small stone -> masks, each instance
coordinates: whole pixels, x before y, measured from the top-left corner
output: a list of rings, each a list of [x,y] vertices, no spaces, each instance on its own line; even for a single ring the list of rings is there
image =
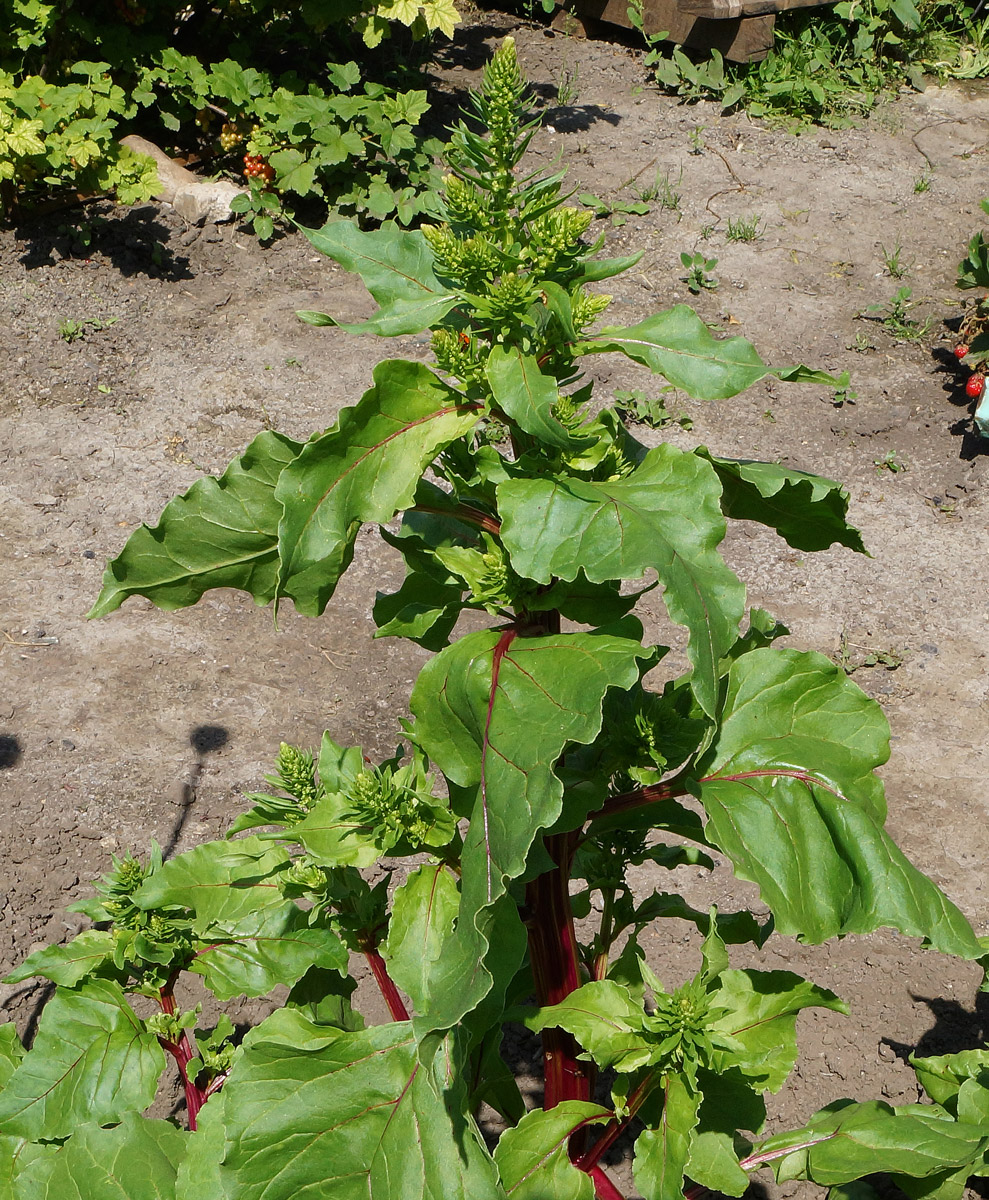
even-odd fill
[[[72,751],[76,749],[75,743],[71,740],[67,738],[63,738],[61,741],[61,748],[67,751]]]
[[[91,550],[84,550],[83,553],[83,557],[90,560],[95,559],[96,555],[95,551]]]

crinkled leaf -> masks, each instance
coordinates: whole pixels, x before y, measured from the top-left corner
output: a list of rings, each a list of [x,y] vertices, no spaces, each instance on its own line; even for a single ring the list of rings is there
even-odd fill
[[[502,537],[517,573],[546,584],[555,576],[572,581],[581,569],[592,582],[637,578],[654,568],[664,588],[664,599],[671,618],[689,629],[688,653],[694,666],[692,686],[705,712],[713,715],[717,705],[719,663],[737,636],[744,605],[744,588],[717,551],[726,529],[719,502],[721,487],[711,466],[698,457],[665,444],[650,451],[631,475],[613,481],[593,482],[574,479],[511,479],[498,487],[499,508],[503,516]]]
[[[973,959],[983,953],[967,921],[935,885],[910,864],[881,827],[886,812],[880,782],[873,772],[888,757],[888,726],[878,705],[866,697],[839,668],[821,655],[767,648],[754,650],[730,664],[723,722],[709,751],[697,768],[699,794],[708,816],[707,836],[731,858],[737,875],[757,883],[781,931],[815,944],[835,935],[869,932],[885,924],[922,938],[941,951]]]
[[[662,1112],[657,1127],[644,1130],[636,1141],[633,1171],[636,1184],[646,1200],[681,1200],[683,1193],[683,1179],[690,1150],[692,1132],[697,1123],[700,1095],[689,1088],[681,1074],[665,1075],[661,1085],[663,1096]]]
[[[542,374],[535,359],[522,353],[518,346],[495,346],[491,351],[486,368],[486,374],[495,404],[523,430],[537,438],[544,444],[565,450],[570,450],[588,442],[588,438],[574,437],[553,415],[552,408],[559,398],[559,385],[554,376]]]
[[[561,813],[563,787],[553,768],[568,742],[590,743],[600,730],[603,697],[611,687],[628,688],[639,678],[638,662],[650,654],[638,641],[614,635],[570,634],[524,637],[487,631],[468,635],[441,652],[421,671],[410,700],[418,743],[453,784],[473,795],[473,809],[462,857],[462,895],[456,939],[461,949],[443,960],[432,988],[434,1028],[449,1028],[480,1001],[491,985],[478,935],[480,914],[504,895],[507,882],[520,876],[536,834],[552,825]],[[457,973],[463,968],[468,945],[474,962],[462,978]]]
[[[197,952],[190,969],[194,973],[202,975],[207,986],[219,1000],[228,1000],[242,995],[254,997],[264,995],[280,984],[293,985],[313,966],[346,971],[348,959],[347,949],[333,931],[319,926],[309,927],[306,914],[288,901],[280,907],[263,909],[237,922],[206,930],[204,934],[207,944]]]
[[[101,617],[117,609],[129,595],[144,595],[161,609],[172,610],[195,604],[207,590],[228,586],[246,591],[262,606],[275,598],[278,575],[277,531],[283,508],[275,498],[275,485],[282,471],[302,450],[301,444],[267,430],[256,437],[242,456],[233,462],[218,480],[210,477],[198,480],[187,493],[168,502],[156,527],[141,526],[128,540],[121,554],[107,565],[101,593],[89,616]]]
[[[711,454],[705,446],[695,451],[712,464],[722,484],[722,509],[726,517],[742,520],[753,520],[772,528],[794,548],[809,551],[823,550],[836,543],[866,553],[860,532],[846,522],[849,497],[847,490],[835,481],[772,463],[720,458]]]
[[[320,231],[299,227],[318,251],[336,261],[347,270],[358,274],[380,307],[370,320],[353,324],[339,322],[320,313],[298,313],[301,318],[312,324],[337,324],[349,333],[393,336],[419,333],[438,323],[457,303],[458,296],[439,281],[433,271],[434,254],[419,230],[403,230],[389,220],[376,230],[362,231],[350,220],[331,220]]]
[[[73,1134],[55,1156],[48,1182],[48,1195],[68,1200],[174,1200],[177,1168],[193,1135],[164,1120],[150,1120],[132,1113],[126,1115],[118,1126],[107,1129],[91,1123],[84,1125]]]
[[[441,1049],[430,1066],[420,1066],[409,1024],[393,1023],[350,1034],[336,1034],[294,1018],[295,1031],[288,1030],[279,1012],[256,1028],[223,1089],[226,1147],[219,1173],[226,1194],[245,1200],[346,1200],[360,1196],[372,1200],[497,1200],[501,1194],[490,1157],[482,1147],[468,1119],[455,1108],[456,1096],[446,1085],[447,1056]]]
[[[765,1090],[776,1092],[787,1079],[797,1060],[796,1017],[801,1010],[808,1007],[826,1008],[848,1014],[848,1005],[833,993],[787,971],[724,970],[719,977],[719,985],[712,997],[712,1004],[729,1010],[714,1021],[712,1028],[729,1036],[739,1049],[717,1051],[719,1062],[724,1067],[736,1066],[746,1075],[757,1078]]]
[[[653,315],[632,327],[607,327],[578,343],[573,348],[575,353],[584,354],[617,351],[644,365],[696,399],[710,400],[725,399],[737,394],[768,375],[781,374],[790,379],[803,379],[805,368],[772,369],[764,363],[751,343],[740,337],[716,339],[707,326],[689,306],[677,305],[667,311]]]
[[[561,1003],[541,1008],[524,1020],[525,1025],[536,1032],[548,1027],[561,1028],[572,1034],[583,1049],[601,1067],[614,1067],[620,1071],[633,1071],[648,1062],[654,1043],[643,1036],[644,1010],[625,987],[612,980],[589,982],[572,992]]]
[[[916,1073],[918,1081],[933,1101],[941,1104],[947,1104],[956,1097],[963,1082],[970,1079],[978,1079],[989,1074],[989,1050],[969,1050],[941,1056],[919,1057],[912,1055],[909,1060]]]
[[[35,976],[42,976],[63,987],[71,987],[96,970],[113,953],[113,932],[92,929],[84,931],[66,945],[52,944],[29,956],[19,967],[5,977],[3,982],[9,984],[16,983]]]
[[[230,841],[214,841],[202,844],[168,861],[143,882],[133,894],[134,904],[146,910],[173,906],[191,909],[195,913],[194,930],[199,933],[215,923],[235,921],[262,909],[283,904],[282,888],[278,874],[290,861],[285,849],[257,836]]]
[[[394,895],[387,939],[382,949],[391,977],[409,996],[416,1011],[423,1012],[428,1009],[431,976],[451,935],[460,900],[459,888],[453,875],[445,864],[435,863],[416,868]]]
[[[578,1130],[605,1120],[612,1115],[609,1110],[593,1103],[565,1100],[550,1110],[536,1109],[526,1114],[516,1126],[505,1131],[500,1138],[494,1155],[505,1191],[512,1200],[593,1200],[595,1193],[591,1177],[573,1165],[568,1154],[569,1139]]]
[[[859,1104],[841,1100],[814,1115],[803,1129],[792,1131],[761,1144],[754,1158],[761,1159],[792,1146],[794,1151],[773,1161],[773,1168],[780,1182],[805,1177],[825,1186],[837,1185],[884,1170],[922,1178],[979,1161],[989,1144],[989,1134],[984,1127],[962,1124],[932,1111],[929,1116],[914,1105],[906,1113],[878,1100]]]
[[[421,363],[391,359],[378,364],[373,373],[375,384],[354,408],[344,409],[335,428],[309,442],[289,469],[283,472],[275,492],[285,511],[277,532],[280,558],[279,595],[291,597],[299,611],[312,616],[322,612],[342,574],[352,560],[355,540],[362,522],[387,522],[401,509],[411,506],[420,476],[442,448],[471,429],[476,420],[474,407]]]
[[[32,1048],[11,1076],[0,1096],[0,1133],[47,1139],[66,1137],[82,1123],[90,1121],[107,1124],[121,1120],[126,1113],[145,1109],[154,1098],[158,1079],[164,1067],[164,1054],[154,1034],[148,1033],[128,1003],[121,988],[110,981],[92,980],[73,990],[58,988],[44,1009]]]

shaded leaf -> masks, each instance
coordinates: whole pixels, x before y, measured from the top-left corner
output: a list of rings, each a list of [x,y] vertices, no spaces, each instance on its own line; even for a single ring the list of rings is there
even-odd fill
[[[590,439],[575,437],[553,416],[552,408],[559,398],[559,385],[554,376],[542,374],[535,359],[522,353],[518,346],[496,346],[491,351],[485,371],[495,404],[524,431],[538,438],[540,442],[566,451],[589,443]]]
[[[256,437],[242,456],[233,462],[219,479],[200,478],[187,493],[168,502],[156,527],[141,526],[128,540],[121,554],[107,565],[100,595],[88,616],[101,617],[117,609],[130,595],[141,594],[166,611],[195,604],[208,589],[231,586],[249,592],[257,604],[266,604],[275,598],[278,574],[277,531],[282,509],[273,492],[280,474],[302,449],[301,444],[267,430]]]

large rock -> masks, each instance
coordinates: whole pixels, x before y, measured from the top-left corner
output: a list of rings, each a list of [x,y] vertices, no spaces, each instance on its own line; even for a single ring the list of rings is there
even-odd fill
[[[161,186],[154,194],[156,198],[170,204],[190,224],[202,224],[208,221],[218,223],[230,220],[235,216],[230,207],[232,199],[237,195],[246,193],[247,189],[225,180],[216,181],[204,180],[171,159],[159,147],[137,135],[129,135],[121,139],[121,144],[135,152],[149,156],[155,161]]]

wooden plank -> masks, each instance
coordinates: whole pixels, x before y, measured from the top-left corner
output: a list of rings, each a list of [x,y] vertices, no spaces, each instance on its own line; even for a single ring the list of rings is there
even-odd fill
[[[684,14],[715,19],[732,19],[747,16],[773,14],[798,8],[821,6],[833,2],[833,0],[677,0],[679,11]]]
[[[665,33],[668,41],[701,49],[718,49],[729,61],[750,62],[764,58],[772,46],[774,22],[773,14],[717,19],[683,12],[684,0],[643,0],[643,28],[647,34]],[[567,11],[558,13],[554,21],[554,27],[563,28],[575,17],[585,36],[607,36],[597,25],[602,22],[633,29],[627,14],[629,0],[566,0],[564,7]]]

